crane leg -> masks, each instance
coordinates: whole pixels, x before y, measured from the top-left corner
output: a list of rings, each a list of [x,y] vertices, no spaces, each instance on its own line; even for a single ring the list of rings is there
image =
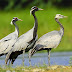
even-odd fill
[[[48,64],[50,67],[50,53],[51,49],[46,50],[48,51]]]
[[[7,61],[5,58],[5,65],[7,65]],[[6,58],[6,54],[5,57]]]
[[[31,50],[33,49],[30,49],[29,52],[29,64],[31,67]]]
[[[15,60],[16,59],[12,59],[10,60],[11,62],[11,66],[12,66]]]
[[[10,61],[11,61],[9,58],[9,64],[10,66]]]
[[[23,50],[23,67],[24,65],[24,58],[25,50]]]

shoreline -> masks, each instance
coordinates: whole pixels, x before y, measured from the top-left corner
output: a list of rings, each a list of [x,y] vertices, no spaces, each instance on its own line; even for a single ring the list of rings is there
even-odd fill
[[[26,67],[23,66],[14,68],[8,67],[4,68],[0,68],[0,72],[72,72],[72,66],[68,66],[58,65],[53,65],[51,66],[43,66],[39,67],[33,66],[28,67],[24,66]]]

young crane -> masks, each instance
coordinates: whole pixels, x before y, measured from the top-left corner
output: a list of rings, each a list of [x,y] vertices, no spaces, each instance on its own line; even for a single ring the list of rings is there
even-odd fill
[[[7,65],[8,59],[12,60],[11,64],[12,63],[13,64],[15,60],[18,56],[19,55],[23,53],[23,65],[24,63],[24,54],[26,49],[26,51],[30,50],[37,40],[38,37],[37,34],[38,23],[37,19],[35,15],[35,12],[39,10],[44,10],[42,9],[41,9],[35,6],[33,6],[30,11],[30,12],[33,16],[35,21],[33,28],[24,34],[20,36],[12,47],[12,48],[9,52],[6,57],[5,62]]]
[[[64,33],[64,27],[63,26],[59,21],[60,18],[64,18],[67,17],[60,14],[56,14],[55,18],[56,22],[60,25],[60,30],[58,31],[54,30],[56,31],[52,31],[46,34],[39,38],[37,42],[36,42],[34,47],[32,47],[34,48],[29,51],[29,62],[31,57],[32,56],[38,51],[43,50],[47,50],[48,54],[48,62],[50,67],[50,52],[52,48],[56,48],[59,44],[60,43]],[[31,65],[31,62],[30,63]]]

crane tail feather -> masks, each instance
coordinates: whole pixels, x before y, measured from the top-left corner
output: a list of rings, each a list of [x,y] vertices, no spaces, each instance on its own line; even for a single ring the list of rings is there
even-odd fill
[[[29,54],[31,57],[38,51],[45,46],[39,44],[35,46],[34,47],[34,48],[29,51]]]
[[[8,61],[12,52],[13,51],[9,51],[7,55],[6,54],[5,63],[6,65]]]
[[[32,56],[38,51],[36,49],[32,49],[31,52],[31,56]]]
[[[3,55],[5,54],[0,54],[0,57]]]
[[[29,51],[29,55],[32,57],[38,50],[38,46],[35,47]]]

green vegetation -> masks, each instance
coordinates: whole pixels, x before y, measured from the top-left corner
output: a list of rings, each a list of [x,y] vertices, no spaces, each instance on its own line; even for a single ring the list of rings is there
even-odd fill
[[[70,58],[69,65],[72,66],[72,55]]]
[[[0,10],[5,10],[6,11],[14,9],[14,10],[18,9],[17,10],[24,8],[31,8],[32,6],[36,6],[40,7],[38,6],[45,8],[47,8],[48,5],[48,7],[53,5],[54,6],[61,7],[59,6],[64,7],[68,7],[72,6],[72,4],[71,0],[0,0]]]
[[[56,14],[62,14],[68,16],[68,18],[60,19],[60,21],[63,25],[65,30],[64,31],[64,35],[60,44],[58,47],[58,48],[51,50],[54,51],[71,51],[72,49],[72,31],[71,33],[72,29],[71,26],[72,28],[72,9],[70,8],[59,8],[53,7],[49,7],[45,9],[43,10],[45,11],[40,11],[36,12],[36,14],[38,21],[38,37],[40,37],[46,33],[47,33],[54,30],[59,30],[60,28],[60,27],[56,22],[54,18]],[[4,37],[10,33],[14,31],[14,26],[12,26],[10,25],[10,21],[11,21],[13,17],[17,17],[22,19],[23,21],[22,22],[18,21],[17,24],[19,27],[20,35],[21,35],[26,32],[32,28],[34,24],[34,20],[32,14],[30,17],[30,9],[24,9],[22,10],[8,11],[9,12],[5,11],[0,11],[0,39]]]
[[[38,66],[30,67],[24,67],[22,66],[18,67],[18,66],[15,68],[10,67],[2,68],[0,66],[0,72],[71,72],[72,71],[72,67],[70,66],[63,66],[53,65],[55,66],[49,66],[51,67],[47,66],[36,67]]]

